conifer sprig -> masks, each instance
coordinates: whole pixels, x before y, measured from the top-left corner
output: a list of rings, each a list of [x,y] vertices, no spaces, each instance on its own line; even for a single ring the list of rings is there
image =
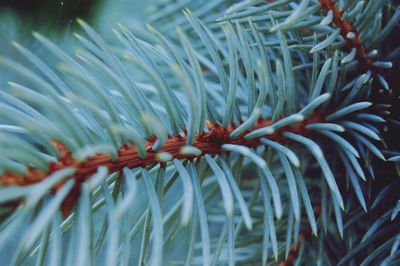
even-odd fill
[[[153,14],[152,26],[148,25],[145,37],[123,25],[114,30],[115,36],[107,40],[82,20],[77,20],[85,33],[74,34],[81,45],[73,56],[42,35],[34,32],[34,37],[50,54],[45,60],[19,44],[14,45],[27,62],[21,63],[6,57],[0,57],[0,64],[19,77],[0,93],[0,149],[8,151],[0,154],[0,251],[15,235],[18,243],[10,263],[18,265],[33,257],[39,265],[51,260],[55,266],[63,263],[60,254],[67,254],[66,265],[113,264],[186,264],[217,265],[286,263],[319,261],[323,264],[347,263],[352,258],[340,256],[346,251],[356,254],[375,241],[370,236],[375,233],[394,232],[391,227],[381,231],[380,220],[389,223],[388,215],[396,219],[398,206],[392,207],[374,223],[361,218],[376,210],[369,192],[376,174],[371,163],[374,158],[385,160],[378,125],[386,122],[367,98],[376,85],[372,82],[375,77],[385,84],[380,68],[390,67],[390,63],[378,61],[372,49],[382,42],[399,18],[398,10],[383,1],[372,1],[364,6],[351,1],[272,1],[252,0],[234,4],[229,1],[213,1],[203,5],[187,1],[193,12],[180,3],[166,0],[162,12]],[[384,6],[392,16],[386,24],[379,16],[375,29],[370,14],[382,14]],[[397,252],[399,240],[393,236],[383,245]],[[369,262],[384,254],[380,248],[363,260]],[[364,60],[371,60],[372,71],[361,66]],[[329,242],[341,247],[333,255]],[[358,233],[371,224],[375,225],[362,236]],[[316,242],[318,249],[307,248]],[[353,30],[359,41],[351,37]]]
[[[368,70],[374,72],[378,70],[373,64],[372,60],[368,58],[368,53],[365,46],[360,38],[360,34],[358,32],[354,27],[350,21],[346,20],[343,15],[343,11],[339,9],[334,0],[320,0],[321,6],[328,14],[324,24],[334,23],[333,24],[340,29],[340,34],[345,41],[347,49],[350,51],[351,55],[355,54],[355,58],[359,61],[360,67],[361,69]]]
[[[67,216],[74,205],[82,184],[94,175],[99,167],[107,167],[110,173],[121,172],[125,167],[130,168],[147,167],[161,163],[162,164],[167,163],[175,159],[184,160],[192,160],[200,158],[206,154],[213,156],[228,152],[230,151],[223,148],[226,144],[244,146],[250,148],[255,148],[261,145],[261,137],[246,139],[245,136],[250,132],[244,132],[232,140],[229,136],[238,128],[234,126],[227,128],[220,125],[209,122],[207,124],[208,131],[200,135],[197,135],[192,145],[187,145],[187,136],[171,136],[166,140],[161,148],[157,150],[153,150],[154,138],[146,144],[145,150],[146,152],[145,156],[141,156],[136,146],[129,144],[123,145],[118,151],[118,157],[114,158],[106,153],[98,153],[79,161],[73,157],[70,151],[61,143],[54,141],[54,144],[60,153],[60,155],[56,162],[52,162],[48,167],[49,171],[46,172],[33,168],[28,169],[27,173],[21,176],[12,172],[7,172],[0,176],[1,184],[5,186],[29,186],[43,181],[55,172],[68,168],[73,169],[74,174],[71,178],[75,180],[75,190],[65,200],[62,206],[63,215]],[[278,128],[277,130],[270,130],[267,137],[269,141],[275,141],[284,143],[290,140],[283,136],[283,132],[289,132],[305,136],[310,136],[314,131],[307,129],[307,126],[323,123],[323,119],[318,113],[314,113],[312,117],[290,125]],[[268,128],[272,129],[274,125],[270,120],[264,120],[260,119],[251,129],[256,130],[262,128]]]

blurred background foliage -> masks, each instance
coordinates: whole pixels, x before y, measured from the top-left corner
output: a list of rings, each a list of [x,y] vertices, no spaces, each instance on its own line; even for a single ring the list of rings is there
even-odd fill
[[[115,38],[112,29],[116,27],[117,23],[122,23],[130,26],[131,29],[137,29],[140,33],[144,28],[145,14],[148,14],[146,7],[150,5],[152,1],[123,0],[68,0],[61,1],[47,0],[0,0],[0,54],[6,55],[12,58],[19,62],[26,62],[26,59],[13,47],[13,43],[16,42],[35,52],[39,57],[49,57],[45,49],[33,38],[31,33],[34,31],[38,32],[56,43],[66,51],[70,51],[75,49],[77,40],[72,33],[82,31],[76,22],[77,17],[86,21],[100,33],[104,39],[112,43]],[[1,71],[0,85],[4,88],[7,81],[16,80],[14,74],[7,71]],[[47,58],[47,62],[52,59]]]
[[[122,22],[121,19],[130,24],[139,22],[138,18],[143,18],[145,11],[145,6],[153,1],[139,1],[115,0],[111,1],[103,0],[66,0],[62,1],[46,0],[31,1],[21,0],[0,0],[1,24],[4,25],[11,22],[9,20],[14,19],[14,24],[22,23],[23,26],[18,29],[28,31],[33,29],[37,31],[54,36],[58,34],[67,32],[73,29],[77,26],[73,21],[77,18],[81,18],[88,22],[100,30],[104,25],[109,31],[115,22]]]
[[[63,1],[45,0],[30,1],[24,0],[1,0],[0,3],[1,10],[7,12],[14,12],[24,19],[24,25],[32,25],[46,27],[52,30],[61,30],[69,27],[75,17],[79,17],[90,20],[99,8],[101,1],[95,0],[67,0]]]

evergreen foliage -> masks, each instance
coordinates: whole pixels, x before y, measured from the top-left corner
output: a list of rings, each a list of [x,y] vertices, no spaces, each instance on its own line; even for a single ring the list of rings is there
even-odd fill
[[[119,23],[111,35],[100,33],[82,19],[77,20],[81,30],[74,34],[77,43],[74,51],[37,32],[33,33],[35,47],[13,42],[18,57],[2,52],[0,63],[9,82],[0,89],[0,254],[5,265],[336,265],[400,265],[400,179],[392,169],[400,160],[400,146],[390,134],[381,134],[382,128],[396,128],[400,122],[389,115],[391,100],[380,95],[397,95],[398,78],[392,68],[398,68],[400,50],[394,38],[400,18],[400,7],[396,1],[312,0],[242,1],[164,0],[149,4],[144,26]]]

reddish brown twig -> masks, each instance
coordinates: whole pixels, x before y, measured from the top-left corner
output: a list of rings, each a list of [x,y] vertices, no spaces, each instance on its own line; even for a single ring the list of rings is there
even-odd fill
[[[320,4],[323,9],[327,12],[332,11],[333,13],[333,24],[341,30],[340,33],[345,40],[347,49],[350,51],[354,48],[356,51],[356,57],[360,64],[360,66],[364,71],[369,70],[373,72],[377,71],[376,67],[373,64],[372,60],[367,57],[367,51],[360,38],[360,36],[357,30],[350,21],[343,20],[343,11],[336,5],[334,0],[320,0]],[[349,32],[354,34],[352,38],[348,37]]]
[[[156,152],[151,149],[155,140],[150,140],[147,145],[147,154],[146,158],[141,159],[135,146],[127,144],[123,146],[119,149],[117,160],[112,160],[111,155],[104,153],[100,153],[86,159],[82,163],[75,161],[70,152],[61,142],[52,141],[61,154],[57,162],[49,164],[49,172],[44,172],[34,168],[30,168],[25,175],[20,176],[11,172],[7,172],[0,177],[0,183],[5,186],[16,185],[21,186],[25,186],[40,182],[44,180],[51,174],[58,170],[68,167],[72,167],[76,170],[74,176],[70,177],[75,179],[76,184],[73,190],[64,202],[62,206],[62,210],[65,216],[69,213],[79,195],[81,184],[96,172],[99,166],[104,166],[108,168],[110,172],[116,172],[120,171],[125,167],[132,168],[149,166],[160,163],[157,154],[160,152],[167,152],[177,159],[193,159],[197,156],[190,156],[182,153],[181,148],[186,146],[187,136],[170,136],[166,141],[160,150]],[[225,128],[217,124],[208,122],[208,131],[196,136],[195,141],[192,145],[201,151],[200,157],[206,154],[215,155],[223,153],[221,146],[224,144],[234,144],[243,145],[249,147],[256,147],[260,145],[260,138],[248,140],[244,137],[247,132],[245,132],[235,139],[230,139],[229,135],[236,127]],[[282,142],[288,141],[282,135],[283,131],[289,131],[297,134],[306,135],[312,134],[304,128],[308,124],[322,122],[323,118],[316,113],[308,119],[296,124],[281,129],[268,136],[269,139]],[[252,127],[255,129],[265,127],[271,124],[271,120],[261,119]]]
[[[293,266],[298,256],[303,241],[311,235],[311,231],[309,228],[307,231],[303,232],[300,235],[298,240],[296,244],[291,246],[291,248],[288,256],[286,260],[280,262],[279,265],[280,266]]]
[[[293,266],[295,262],[298,257],[300,250],[301,247],[304,241],[308,239],[312,236],[312,231],[310,227],[308,227],[303,231],[302,231],[296,244],[294,244],[291,246],[289,254],[287,258],[279,263],[279,266]],[[321,207],[315,207],[314,210],[314,214],[317,219],[320,215],[321,211]]]

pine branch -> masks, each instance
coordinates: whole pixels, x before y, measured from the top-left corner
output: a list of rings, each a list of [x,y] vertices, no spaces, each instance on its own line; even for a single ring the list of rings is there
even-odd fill
[[[270,19],[272,26],[265,25],[265,21],[256,25],[260,31],[279,32],[285,32],[296,31],[303,36],[304,45],[311,47],[310,53],[322,51],[329,47],[334,48],[343,47],[346,52],[341,61],[343,65],[349,65],[349,70],[355,70],[377,78],[385,89],[389,89],[389,85],[385,78],[392,65],[376,47],[384,40],[400,20],[400,8],[390,3],[380,2],[341,2],[343,9],[339,6],[338,1],[330,0],[313,1],[303,0],[298,3],[293,2],[290,8],[292,12],[275,14],[268,11],[275,8],[285,10],[288,1],[266,1],[265,5],[258,6],[250,2],[233,5],[219,21],[240,21],[250,17],[258,22],[260,16]],[[389,20],[383,19],[385,7],[392,15]],[[323,41],[317,43],[318,39],[328,35]],[[315,57],[314,61],[318,66],[319,59]],[[321,8],[325,16],[320,14]],[[270,42],[270,46],[277,43]],[[294,45],[292,49],[300,46]],[[279,45],[274,47],[279,49]]]
[[[241,145],[251,148],[255,148],[261,144],[260,137],[247,140],[246,136],[249,131],[245,131],[236,138],[231,138],[230,135],[239,126],[232,126],[227,128],[212,122],[207,123],[209,131],[195,137],[195,141],[192,146],[187,146],[187,136],[170,136],[165,142],[161,149],[154,151],[153,146],[155,138],[149,140],[146,146],[147,156],[143,159],[137,150],[136,146],[128,144],[122,146],[118,152],[118,158],[114,159],[109,154],[101,153],[85,159],[81,163],[73,158],[70,151],[61,142],[53,141],[61,155],[56,162],[52,162],[49,166],[49,171],[45,172],[32,168],[23,176],[9,172],[4,173],[0,178],[2,185],[7,186],[15,185],[22,186],[27,186],[43,181],[54,172],[71,167],[75,170],[74,174],[71,178],[75,180],[75,186],[69,197],[67,197],[62,206],[62,211],[65,217],[69,214],[76,201],[79,196],[80,186],[92,176],[97,170],[101,166],[107,167],[110,173],[122,171],[124,167],[132,168],[143,167],[147,167],[159,163],[165,163],[174,159],[185,160],[191,160],[202,157],[206,154],[213,155],[219,155],[228,151],[222,149],[222,145],[227,144]],[[286,142],[291,140],[283,136],[283,132],[289,132],[305,136],[310,136],[314,131],[305,129],[307,125],[324,122],[324,117],[315,112],[311,117],[298,123],[283,127],[265,137],[271,140],[281,142]],[[265,119],[261,119],[254,125],[253,130],[264,128],[273,124],[271,120]],[[184,151],[188,147],[191,151]],[[62,186],[57,187],[56,191]]]
[[[320,0],[321,7],[327,12],[332,12],[333,15],[332,22],[336,27],[340,29],[340,34],[346,42],[346,46],[349,51],[355,49],[356,53],[356,57],[359,62],[361,70],[365,71],[369,70],[375,73],[381,69],[374,66],[372,60],[367,57],[368,52],[362,41],[358,32],[351,22],[343,18],[343,12],[336,4],[334,0]]]
[[[108,263],[180,264],[184,262],[207,265],[211,263],[269,264],[271,250],[276,263],[287,255],[283,265],[311,260],[333,265],[341,258],[326,258],[325,236],[339,242],[341,238],[360,239],[348,231],[348,215],[355,207],[362,212],[369,210],[368,187],[374,175],[371,160],[375,157],[386,160],[376,143],[382,140],[376,123],[385,122],[366,99],[373,89],[372,74],[384,81],[376,67],[389,68],[392,63],[375,61],[376,51],[367,51],[382,40],[399,17],[397,13],[376,37],[366,30],[373,23],[368,19],[361,19],[348,9],[370,14],[385,7],[383,2],[361,6],[354,2],[344,2],[343,11],[335,1],[246,1],[236,4],[230,2],[187,1],[193,12],[186,10],[181,2],[166,0],[152,16],[155,28],[149,27],[146,37],[121,25],[113,38],[106,39],[83,21],[78,21],[87,35],[76,35],[82,46],[73,57],[40,34],[34,37],[61,62],[60,75],[32,52],[20,45],[14,45],[34,67],[30,68],[9,58],[0,57],[0,63],[19,76],[18,81],[0,93],[0,112],[5,115],[0,128],[0,148],[10,152],[0,155],[0,213],[3,219],[0,248],[16,233],[19,221],[30,220],[14,256],[14,264],[20,263],[32,252],[40,251],[38,263],[46,258],[48,242],[61,254],[60,239],[69,237],[68,255],[79,250],[77,263],[88,264],[104,251]],[[318,236],[321,244],[317,252],[299,252],[311,233]],[[102,230],[93,230],[99,216],[104,218]],[[349,74],[359,70],[368,72],[349,81]],[[162,250],[171,245],[180,252],[176,256]],[[379,18],[373,33],[385,24]],[[315,211],[315,206],[321,206],[321,220]],[[178,24],[177,35],[171,32]],[[66,219],[61,221],[60,208]],[[67,255],[71,265],[76,261]],[[338,48],[351,52],[341,53]],[[68,230],[68,236],[61,235]]]

